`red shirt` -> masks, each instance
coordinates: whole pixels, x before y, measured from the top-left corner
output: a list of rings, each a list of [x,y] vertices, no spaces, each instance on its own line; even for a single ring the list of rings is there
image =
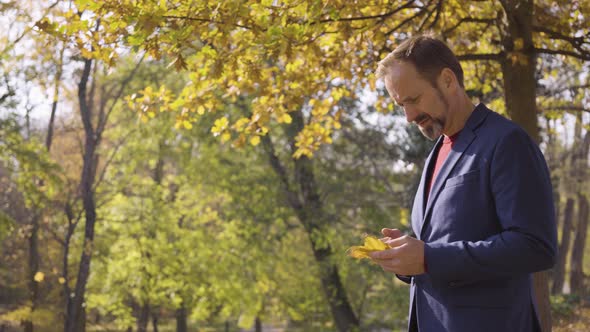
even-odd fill
[[[428,189],[426,192],[426,201],[431,190],[432,185],[442,166],[457,139],[459,132],[450,137],[445,135],[444,135],[442,144],[438,150],[435,164],[431,175],[428,181]],[[428,272],[427,263],[424,259],[424,269],[426,273]]]
[[[427,197],[429,195],[433,184],[443,164],[451,150],[458,137],[459,133],[457,133],[450,137],[445,135],[444,134],[442,144],[439,149],[437,155],[436,162],[428,183],[428,189],[426,193]]]

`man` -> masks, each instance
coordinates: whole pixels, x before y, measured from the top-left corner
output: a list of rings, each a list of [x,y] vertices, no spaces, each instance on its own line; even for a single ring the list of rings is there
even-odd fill
[[[544,157],[533,140],[518,125],[491,111],[482,104],[474,106],[464,89],[462,68],[453,53],[444,43],[428,36],[416,36],[405,41],[378,64],[378,75],[383,78],[387,90],[396,103],[403,108],[408,122],[417,124],[426,137],[437,141],[426,162],[412,211],[411,223],[415,237],[408,236],[395,229],[383,229],[384,241],[393,248],[370,255],[385,270],[396,274],[401,279],[411,284],[409,330],[423,332],[518,331],[540,331],[532,283],[532,273],[552,267],[556,256],[556,229],[550,179]]]

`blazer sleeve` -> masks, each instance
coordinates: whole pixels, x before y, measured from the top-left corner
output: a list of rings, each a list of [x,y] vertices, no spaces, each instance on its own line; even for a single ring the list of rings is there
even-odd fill
[[[490,162],[490,183],[493,201],[498,221],[501,226],[501,232],[481,241],[459,241],[447,243],[425,243],[425,259],[428,265],[428,273],[431,278],[454,285],[468,284],[479,281],[513,276],[520,274],[530,273],[550,268],[555,264],[557,240],[554,205],[549,173],[544,157],[538,147],[522,129],[518,128],[511,131],[497,143]]]

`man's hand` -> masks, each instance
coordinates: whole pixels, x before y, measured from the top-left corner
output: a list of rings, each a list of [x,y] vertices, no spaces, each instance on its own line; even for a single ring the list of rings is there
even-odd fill
[[[423,274],[425,272],[424,257],[424,242],[412,237],[405,235],[400,231],[396,229],[392,229],[384,228],[381,233],[386,237],[381,240],[393,248],[368,254],[373,261],[380,265],[386,271],[407,276]]]

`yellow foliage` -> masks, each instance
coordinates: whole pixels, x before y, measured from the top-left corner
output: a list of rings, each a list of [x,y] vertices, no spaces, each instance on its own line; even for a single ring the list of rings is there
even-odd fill
[[[492,18],[505,9],[497,2],[447,2],[439,15],[421,15],[431,4],[421,2],[383,16],[399,3],[356,1],[303,1],[299,0],[234,2],[205,0],[201,1],[179,0],[171,7],[167,1],[127,1],[113,0],[79,1],[80,9],[85,9],[85,16],[74,15],[72,10],[62,13],[62,19],[55,22],[44,20],[37,23],[37,28],[75,44],[82,57],[101,59],[112,65],[123,43],[139,49],[157,59],[167,54],[175,69],[189,72],[190,81],[181,93],[173,95],[165,89],[147,89],[129,100],[134,110],[145,114],[144,120],[164,111],[181,111],[184,107],[200,115],[223,108],[242,97],[251,101],[249,121],[238,123],[232,121],[214,126],[213,134],[227,140],[226,130],[243,135],[236,143],[247,143],[251,136],[260,134],[257,128],[272,127],[271,122],[290,123],[286,110],[300,111],[309,106],[312,112],[305,126],[322,126],[326,131],[321,132],[314,128],[300,134],[296,156],[311,156],[323,144],[330,144],[332,131],[341,128],[337,121],[326,120],[334,110],[340,100],[368,87],[374,91],[377,87],[374,71],[377,63],[398,41],[399,31],[410,35],[426,27],[447,32],[445,37],[457,54],[503,54],[516,65],[528,65],[530,60],[522,52],[527,46],[523,39],[515,37],[513,50],[503,49],[502,44],[488,41],[503,40],[502,29],[490,28],[491,22],[471,22],[465,19],[471,17]],[[548,2],[536,4],[535,19],[539,26],[547,26],[568,36],[580,31],[583,8],[576,2],[561,1],[559,8],[545,8]],[[550,40],[545,33],[535,33],[535,44],[558,50],[564,47],[563,41]],[[380,111],[393,110],[393,105],[384,103],[375,107]],[[93,29],[96,18],[101,18],[101,29]],[[483,76],[495,77],[497,69]]]

